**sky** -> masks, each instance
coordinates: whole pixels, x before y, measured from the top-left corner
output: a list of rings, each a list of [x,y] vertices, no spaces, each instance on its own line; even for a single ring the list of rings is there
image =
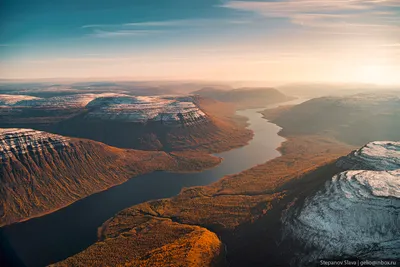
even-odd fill
[[[290,82],[348,82],[386,84],[400,84],[400,0],[266,0],[262,1],[200,0],[115,0],[111,1],[97,0],[1,0],[0,5],[0,79],[77,78],[108,78],[123,77],[135,80],[194,80]]]

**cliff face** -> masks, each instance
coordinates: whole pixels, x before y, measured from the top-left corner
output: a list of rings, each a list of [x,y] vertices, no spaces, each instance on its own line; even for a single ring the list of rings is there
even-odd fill
[[[270,249],[264,242],[276,243],[269,233],[279,233],[275,226],[276,222],[280,220],[280,214],[271,219],[270,214],[274,214],[274,207],[284,202],[290,188],[284,186],[288,181],[300,179],[304,173],[314,171],[316,166],[322,165],[348,153],[352,149],[336,142],[331,143],[327,140],[313,139],[299,139],[284,143],[282,148],[283,156],[235,175],[228,176],[210,185],[183,189],[178,196],[167,199],[152,201],[131,207],[120,212],[102,225],[99,240],[82,252],[59,263],[58,266],[76,266],[80,262],[88,263],[92,260],[99,262],[104,261],[110,266],[123,266],[135,262],[137,266],[154,266],[152,261],[144,261],[148,255],[153,260],[153,255],[157,255],[161,262],[174,258],[174,264],[178,266],[187,266],[187,258],[185,253],[174,253],[175,239],[170,239],[168,233],[180,233],[174,225],[189,227],[199,226],[215,233],[227,247],[227,260],[230,266],[278,266],[277,262],[268,261],[272,256],[280,257],[279,253]],[[199,250],[208,255],[208,251],[214,251],[218,242],[208,242]],[[161,229],[153,222],[166,221]],[[213,266],[209,260],[204,260],[202,266]],[[139,235],[138,229],[146,229],[146,235]],[[224,254],[210,254],[219,259],[223,258]],[[156,248],[157,254],[151,254]],[[164,246],[165,250],[157,249]],[[296,189],[302,187],[294,185]],[[173,266],[166,264],[160,266]],[[188,243],[193,245],[193,240]]]
[[[71,138],[67,138],[62,136],[29,129],[1,129],[0,137],[0,226],[20,221],[32,217],[42,215],[67,205],[79,199],[123,182],[136,175],[157,170],[198,170],[219,164],[219,159],[203,154],[198,155],[187,153],[167,154],[163,152],[152,152],[118,149],[93,141]]]
[[[253,134],[243,125],[239,125],[233,117],[234,111],[230,109],[229,105],[193,97],[130,97],[103,98],[92,101],[87,107],[87,112],[67,120],[49,126],[49,131],[71,136],[87,138],[98,141],[117,147],[147,150],[160,150],[169,151],[194,150],[212,152],[220,152],[246,144]],[[210,108],[214,110],[217,105],[221,110],[214,112],[209,112]]]
[[[252,133],[234,116],[235,110],[230,105],[214,101],[208,101],[198,96],[135,96],[123,94],[104,93],[102,94],[79,94],[45,98],[41,98],[24,95],[0,95],[0,127],[13,127],[30,128],[80,138],[86,138],[122,148],[129,148],[145,150],[154,150],[173,151],[190,150],[205,151],[213,153],[224,151],[244,145],[251,139]]]
[[[361,148],[338,160],[337,165],[341,168],[347,170],[336,175],[331,179],[313,195],[308,196],[303,204],[296,204],[289,208],[283,218],[284,228],[283,232],[287,239],[291,239],[300,248],[299,253],[294,259],[294,265],[299,265],[307,266],[321,259],[341,259],[350,257],[355,258],[379,259],[398,258],[400,253],[400,142],[372,142]]]
[[[393,142],[378,141],[374,142],[371,142],[359,149],[354,151],[345,157],[338,160],[337,165],[343,169],[360,170],[371,170],[384,171],[395,170],[400,169],[400,149],[399,142]]]
[[[141,261],[154,250],[153,243],[169,249],[158,250],[160,259],[169,259],[174,247],[165,246],[176,242],[167,238],[173,223],[189,226],[198,225],[216,233],[228,249],[227,260],[231,266],[311,266],[318,265],[320,259],[342,259],[353,258],[368,259],[399,258],[400,202],[399,142],[373,142],[338,159],[334,155],[344,154],[348,147],[334,143],[328,145],[327,140],[321,140],[317,146],[318,139],[311,140],[293,139],[283,145],[283,156],[238,174],[226,177],[209,186],[189,188],[185,189],[176,197],[144,203],[121,211],[103,225],[100,232],[99,241],[84,251],[60,263],[60,266],[72,266],[76,263],[93,259],[109,261],[113,257],[110,267],[120,264],[141,263],[145,266],[153,266]],[[150,233],[137,242],[136,229],[146,228]],[[157,230],[155,221],[166,221],[164,230]],[[125,247],[130,249],[122,251],[119,258],[114,258],[115,251]],[[185,262],[185,257],[181,257],[179,262]]]

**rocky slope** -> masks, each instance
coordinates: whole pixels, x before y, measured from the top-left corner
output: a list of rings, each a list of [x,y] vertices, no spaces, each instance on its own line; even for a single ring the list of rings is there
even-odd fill
[[[196,96],[134,96],[123,94],[103,93],[101,94],[78,94],[44,98],[32,97],[24,95],[0,95],[0,127],[15,128],[28,128],[81,138],[86,138],[102,142],[116,147],[149,150],[175,151],[180,150],[200,150],[210,152],[221,152],[246,144],[252,135],[250,130],[245,129],[245,123],[234,115],[235,111],[231,105],[209,100]]]
[[[68,138],[61,136],[53,134],[37,131],[30,129],[14,129],[0,129],[0,158],[4,163],[8,159],[18,157],[24,154],[33,153],[39,153],[43,150],[49,148],[57,150],[62,150],[69,146]]]
[[[80,253],[59,263],[59,266],[74,266],[80,262],[88,262],[94,259],[99,262],[103,260],[110,266],[123,266],[132,262],[141,262],[136,266],[154,266],[141,260],[152,254],[156,245],[161,243],[167,249],[156,256],[162,261],[168,262],[171,254],[175,255],[174,264],[182,263],[186,267],[186,256],[181,253],[171,253],[175,241],[167,238],[169,234],[173,229],[173,224],[164,224],[165,228],[157,228],[153,222],[158,221],[174,222],[180,225],[192,227],[196,225],[214,232],[227,247],[227,258],[230,266],[279,266],[261,258],[265,256],[270,260],[271,253],[275,257],[281,255],[258,241],[263,241],[275,243],[275,239],[269,235],[265,236],[265,227],[274,234],[279,233],[274,224],[280,219],[280,214],[275,215],[274,207],[283,204],[290,188],[304,188],[297,184],[290,187],[285,186],[290,181],[297,181],[306,173],[315,171],[316,167],[327,163],[342,155],[346,154],[352,149],[342,144],[324,139],[313,138],[292,140],[285,143],[281,149],[283,156],[235,175],[227,176],[214,184],[184,189],[180,194],[172,198],[152,201],[131,207],[120,212],[103,224],[99,232],[99,241]],[[213,242],[200,249],[205,252],[212,250],[218,242]],[[136,229],[141,229],[146,226],[147,235],[138,235]],[[208,261],[204,261],[203,266],[211,266]],[[163,266],[173,266],[167,264]]]
[[[115,266],[136,262],[154,249],[146,242],[158,243],[164,240],[171,226],[159,231],[153,226],[154,220],[164,220],[185,225],[198,225],[216,233],[228,249],[227,260],[230,266],[309,266],[318,265],[321,258],[330,259],[356,258],[365,259],[399,258],[399,187],[399,142],[373,142],[336,160],[349,147],[318,137],[302,139],[298,137],[285,143],[281,149],[283,156],[238,174],[226,177],[212,185],[185,189],[176,197],[141,204],[122,211],[102,226],[98,242],[79,254],[61,262],[59,266],[72,266],[78,262],[93,259],[109,261],[115,251],[128,244],[129,250],[122,252],[122,256],[108,265]],[[139,242],[135,244],[136,236],[131,234],[145,224],[150,234]],[[169,259],[169,250],[157,255],[162,259]],[[359,170],[360,166],[364,166],[367,170]],[[138,254],[132,254],[132,251],[142,251]],[[185,257],[176,256],[183,262]]]
[[[53,211],[91,194],[121,183],[139,174],[158,170],[195,171],[214,166],[219,163],[220,159],[205,154],[185,152],[168,154],[164,152],[152,152],[118,149],[93,141],[71,138],[67,138],[62,136],[29,129],[0,129],[0,226],[16,222]]]
[[[400,169],[400,151],[399,142],[395,142],[375,141],[367,144],[358,150],[353,151],[352,153],[347,156],[340,159],[337,163],[338,166],[344,169],[359,170],[368,170],[387,171]]]
[[[36,108],[55,108],[59,109],[68,108],[83,108],[87,105],[94,100],[99,98],[112,97],[123,96],[122,94],[106,93],[100,94],[77,94],[61,96],[47,98],[43,98],[26,95],[5,95],[7,94],[0,95],[0,106],[13,107],[25,108],[29,107]]]
[[[153,218],[139,224],[128,231],[121,234],[112,230],[104,233],[104,243],[91,247],[83,253],[78,254],[52,266],[119,266],[133,267],[140,266],[162,267],[167,266],[197,267],[214,266],[221,266],[224,262],[224,247],[222,243],[215,234],[201,227],[182,224],[174,222],[169,219]],[[98,252],[99,248],[104,254],[111,255],[108,257],[99,257]]]
[[[167,96],[161,97],[151,96],[127,96],[109,97],[101,97],[91,102],[86,107],[91,111],[84,117],[88,120],[114,120],[130,122],[147,123],[150,121],[155,121],[170,125],[174,124],[188,126],[202,121],[207,120],[206,115],[194,102],[194,98],[190,96],[184,97],[179,97]]]
[[[337,161],[337,166],[347,171],[339,173],[329,180],[315,193],[307,197],[303,203],[296,203],[288,209],[283,218],[284,227],[282,233],[298,247],[297,255],[293,257],[293,266],[308,266],[316,263],[321,259],[344,259],[348,258],[371,259],[399,259],[400,253],[400,142],[372,142]]]

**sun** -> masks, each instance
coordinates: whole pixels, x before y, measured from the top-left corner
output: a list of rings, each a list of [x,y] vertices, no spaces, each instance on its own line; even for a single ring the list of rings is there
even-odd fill
[[[379,65],[367,65],[360,67],[360,68],[358,80],[359,78],[360,82],[366,83],[383,84],[387,82],[387,74],[384,67]]]

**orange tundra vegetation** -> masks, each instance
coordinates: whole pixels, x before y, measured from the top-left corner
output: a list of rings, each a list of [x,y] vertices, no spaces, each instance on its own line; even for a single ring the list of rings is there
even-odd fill
[[[158,151],[143,151],[114,148],[97,142],[79,139],[72,139],[71,146],[59,151],[50,147],[35,154],[21,154],[0,163],[0,175],[2,182],[0,186],[0,226],[24,220],[33,217],[43,215],[70,204],[75,201],[92,194],[122,183],[135,176],[157,170],[180,171],[198,171],[215,166],[220,163],[221,159],[205,153],[193,152],[175,152],[169,153]]]
[[[164,151],[145,151],[115,148],[101,143],[84,139],[71,138],[72,145],[63,150],[57,150],[50,147],[37,153],[33,153],[17,155],[0,163],[0,226],[6,225],[49,213],[68,205],[80,199],[124,182],[137,175],[159,170],[178,172],[188,172],[199,171],[216,166],[222,160],[207,153],[220,152],[245,145],[252,137],[252,131],[247,129],[246,118],[234,115],[235,109],[233,105],[218,102],[213,100],[200,98],[198,100],[212,123],[203,130],[207,131],[210,126],[216,128],[209,133],[192,135],[197,129],[176,129],[177,133],[168,138],[174,149],[168,152]],[[188,131],[182,135],[178,133]]]
[[[61,121],[57,123],[50,124],[39,127],[33,126],[33,128],[63,135],[89,139],[99,141],[112,146],[123,148],[130,148],[144,150],[152,150],[175,151],[192,150],[210,153],[217,153],[246,145],[253,135],[252,131],[246,128],[246,118],[235,115],[235,105],[204,98],[196,95],[194,98],[195,103],[207,116],[200,120],[187,124],[179,124],[172,126],[168,126],[156,121],[148,121],[147,123],[127,122],[104,120],[89,120],[85,119],[85,115],[88,110],[79,115]],[[22,124],[25,128],[31,125]]]
[[[122,266],[135,263],[139,266],[152,266],[153,261],[162,264],[161,266],[183,266],[175,263],[186,263],[186,253],[177,253],[174,257],[174,264],[171,264],[171,252],[165,250],[161,253],[154,254],[154,244],[159,244],[157,252],[164,248],[172,248],[176,241],[168,238],[174,224],[203,227],[217,234],[228,249],[227,258],[231,266],[244,266],[251,253],[255,262],[263,255],[270,255],[271,251],[266,244],[255,243],[261,248],[256,248],[252,246],[254,239],[258,239],[257,235],[265,235],[269,229],[276,229],[279,216],[275,211],[280,210],[293,200],[293,197],[313,188],[322,181],[321,172],[328,172],[327,177],[338,170],[331,164],[339,157],[347,154],[353,147],[337,141],[319,136],[302,136],[300,137],[290,137],[279,149],[283,155],[264,164],[259,165],[238,174],[228,176],[208,186],[202,186],[183,189],[180,194],[174,197],[140,204],[124,210],[106,222],[99,230],[99,241],[84,251],[61,262],[55,266],[77,266],[81,263],[86,263],[94,259],[105,262],[104,266]],[[144,240],[137,241],[137,229],[144,229],[150,233],[147,237],[141,236]],[[165,228],[161,229],[154,225],[155,220],[160,221],[167,220]],[[205,246],[199,247],[207,256],[214,245],[208,248]],[[212,255],[215,261],[226,255],[221,252]],[[274,239],[264,236],[260,242],[267,243]],[[207,260],[202,264],[193,266],[210,266]],[[255,253],[250,251],[259,251],[263,249],[262,253]],[[193,243],[197,239],[193,239],[188,243]]]

